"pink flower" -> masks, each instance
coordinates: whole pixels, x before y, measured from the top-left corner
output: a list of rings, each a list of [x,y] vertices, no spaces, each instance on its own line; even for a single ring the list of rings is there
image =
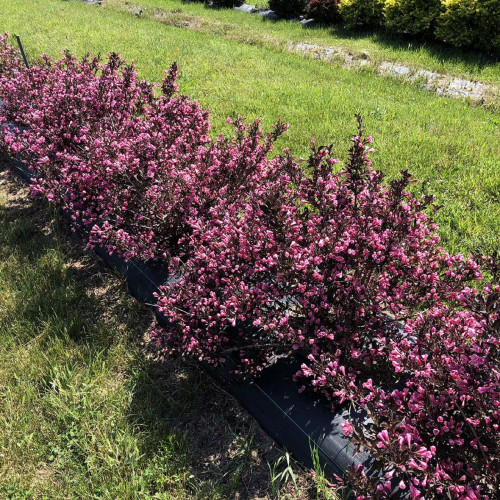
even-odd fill
[[[300,389],[320,392],[334,409],[345,403],[370,420],[367,432],[357,432],[355,447],[374,454],[385,478],[377,484],[358,471],[348,480],[366,496],[386,495],[391,486],[384,480],[402,476],[414,499],[447,493],[458,499],[488,497],[488,485],[498,483],[499,437],[498,330],[500,286],[495,281],[478,290],[469,285],[484,275],[497,277],[498,261],[493,257],[468,258],[447,253],[441,246],[437,227],[428,213],[432,199],[413,195],[413,178],[406,172],[388,183],[370,164],[372,137],[364,137],[361,120],[342,167],[330,147],[318,147],[313,141],[307,169],[284,148],[283,155],[272,156],[273,143],[287,128],[279,121],[270,133],[263,133],[258,121],[248,124],[236,118],[233,135],[210,138],[210,116],[198,103],[178,93],[178,68],[174,63],[159,86],[139,81],[135,68],[113,53],[104,61],[92,56],[80,59],[68,54],[56,62],[45,56],[28,71],[5,36],[0,37],[0,92],[3,102],[0,119],[0,148],[30,161],[35,175],[31,192],[72,213],[74,225],[87,234],[89,247],[98,245],[127,259],[162,260],[176,278],[157,291],[158,309],[173,326],[155,331],[153,340],[161,350],[218,365],[231,353],[235,373],[253,377],[278,358],[294,352],[304,363],[294,377]],[[351,421],[340,425],[347,437],[364,423]]]
[[[354,432],[354,428],[350,422],[346,421],[344,421],[340,426],[342,430],[346,436],[351,436],[353,433]]]

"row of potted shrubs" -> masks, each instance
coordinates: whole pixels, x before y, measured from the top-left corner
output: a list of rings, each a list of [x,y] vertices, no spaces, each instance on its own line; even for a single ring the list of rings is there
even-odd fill
[[[335,410],[345,405],[367,415],[369,421],[347,420],[342,429],[357,447],[370,451],[383,475],[375,478],[359,467],[342,480],[360,499],[389,497],[395,487],[416,499],[449,497],[459,499],[494,498],[500,487],[500,299],[500,263],[495,257],[451,255],[440,246],[436,226],[432,221],[432,198],[412,195],[408,186],[414,181],[408,172],[389,182],[371,166],[372,138],[364,136],[360,117],[345,163],[338,161],[330,146],[313,145],[309,159],[295,158],[286,147],[272,158],[273,142],[287,130],[280,120],[269,134],[263,134],[257,121],[248,125],[237,119],[234,136],[210,138],[209,115],[198,103],[177,92],[177,66],[171,66],[160,86],[139,80],[134,66],[112,53],[105,60],[89,55],[79,58],[66,52],[58,62],[44,55],[30,70],[26,69],[6,36],[0,37],[0,148],[27,160],[36,175],[31,184],[32,193],[70,212],[76,225],[85,230],[90,246],[100,245],[127,258],[162,260],[178,278],[159,292],[158,307],[173,324],[168,330],[157,329],[153,336],[161,349],[218,365],[231,356],[241,376],[254,376],[281,355],[294,355],[303,361],[296,377],[299,389],[318,391]],[[8,122],[27,127],[7,127]]]
[[[269,7],[282,17],[287,18],[305,16],[323,24],[334,24],[341,23],[349,28],[367,28],[384,29],[390,33],[431,38],[459,47],[471,47],[493,54],[500,54],[500,2],[496,0],[269,0]],[[210,0],[208,3],[221,7],[232,7],[243,4],[243,0]]]

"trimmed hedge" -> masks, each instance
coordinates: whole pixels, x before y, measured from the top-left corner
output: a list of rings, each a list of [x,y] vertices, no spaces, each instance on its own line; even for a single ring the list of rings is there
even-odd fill
[[[388,31],[402,34],[423,35],[432,35],[436,19],[439,15],[441,7],[441,0],[386,0],[385,7],[385,25]]]
[[[435,34],[437,39],[458,47],[474,47],[489,53],[500,53],[500,2],[493,0],[446,0],[443,4],[443,9],[437,20]]]
[[[438,18],[436,25],[435,35],[437,39],[458,47],[472,46],[475,40],[477,27],[475,25],[474,21],[476,14],[476,8],[475,1],[467,0],[446,0],[443,4],[443,10]]]
[[[500,54],[500,3],[496,0],[270,0],[270,8],[284,18],[298,17],[304,14],[309,18],[324,24],[335,24],[343,22],[346,27],[353,29],[365,27],[380,28],[392,33],[433,38],[457,47],[472,47],[493,55]]]

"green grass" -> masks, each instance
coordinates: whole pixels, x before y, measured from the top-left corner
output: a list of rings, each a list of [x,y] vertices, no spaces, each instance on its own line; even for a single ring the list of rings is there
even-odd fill
[[[133,11],[138,7],[142,8],[144,16],[163,14],[169,19],[184,19],[192,23],[202,21],[202,25],[197,29],[216,31],[219,36],[238,41],[246,41],[254,44],[275,47],[287,42],[304,42],[343,49],[352,53],[367,56],[376,64],[386,60],[407,64],[417,67],[486,82],[500,84],[500,67],[498,60],[476,52],[459,50],[435,43],[423,42],[413,39],[373,32],[349,31],[340,26],[330,27],[313,26],[303,27],[295,21],[273,21],[264,19],[257,15],[250,15],[229,9],[219,9],[207,8],[200,2],[185,2],[178,0],[105,0],[102,9]],[[256,2],[250,0],[246,2],[264,9],[268,4],[268,0],[260,0]]]
[[[270,466],[280,453],[241,408],[198,369],[173,360],[158,361],[148,356],[142,339],[151,322],[151,314],[130,299],[123,284],[94,258],[82,252],[83,242],[69,234],[65,225],[44,203],[29,201],[27,191],[0,170],[0,498],[16,500],[27,499],[166,499],[201,498],[213,499],[266,497],[271,488]],[[293,464],[294,475],[305,478],[304,473]],[[279,462],[272,470],[282,470]],[[282,494],[288,485],[282,484]]]
[[[73,267],[55,224],[46,213],[39,218],[30,203],[6,201],[4,183],[0,208],[0,417],[0,498],[127,498],[127,490],[146,494],[158,491],[157,484],[167,472],[172,478],[171,491],[183,490],[189,478],[183,436],[169,429],[166,413],[153,416],[149,410],[152,405],[161,405],[161,401],[144,378],[148,372],[129,331],[123,331],[114,319],[109,323],[102,318],[96,298],[89,290],[92,286],[104,286],[100,279],[91,278],[84,270]],[[114,306],[129,318],[138,313],[119,290],[113,289]],[[139,405],[144,408],[144,415],[134,414],[133,407]]]

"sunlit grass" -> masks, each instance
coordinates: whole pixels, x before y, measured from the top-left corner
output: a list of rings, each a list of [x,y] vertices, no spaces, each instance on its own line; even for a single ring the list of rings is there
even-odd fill
[[[368,56],[377,63],[386,60],[407,64],[443,73],[500,84],[500,68],[499,61],[475,51],[458,50],[441,44],[370,31],[349,31],[338,25],[331,27],[313,26],[303,27],[294,21],[277,21],[267,20],[257,15],[250,15],[229,9],[220,9],[206,8],[202,2],[187,2],[180,0],[105,0],[102,9],[117,9],[135,11],[136,8],[142,8],[144,14],[159,13],[163,12],[190,15],[200,19],[225,25],[223,31],[218,33],[226,37],[240,40],[245,38],[255,43],[278,41],[285,42],[305,42],[344,49],[354,54],[362,53]],[[245,2],[260,8],[268,8],[268,0],[249,1]]]

